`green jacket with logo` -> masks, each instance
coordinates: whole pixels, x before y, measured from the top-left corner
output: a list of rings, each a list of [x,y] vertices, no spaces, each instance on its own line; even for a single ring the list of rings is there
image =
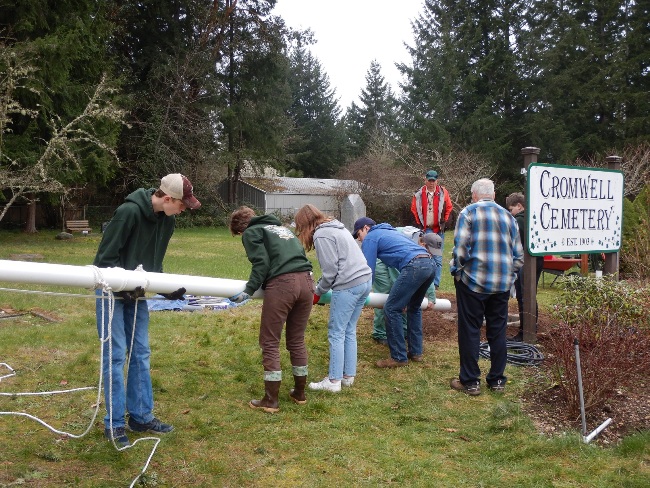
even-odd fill
[[[251,295],[269,280],[282,274],[305,271],[312,271],[312,266],[305,253],[303,246],[294,234],[287,228],[282,226],[280,221],[274,215],[265,215],[252,218],[247,228],[242,235],[242,241],[252,268],[245,290],[247,294]]]

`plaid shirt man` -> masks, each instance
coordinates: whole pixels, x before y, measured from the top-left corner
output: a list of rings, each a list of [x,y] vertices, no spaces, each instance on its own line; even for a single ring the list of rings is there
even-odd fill
[[[451,272],[454,276],[458,314],[458,340],[460,364],[459,376],[450,382],[451,388],[473,396],[479,395],[481,371],[478,362],[482,323],[486,328],[486,336],[490,350],[490,369],[485,379],[490,390],[503,393],[507,380],[505,373],[507,354],[506,332],[507,326],[509,291],[524,260],[523,250],[516,221],[508,211],[494,202],[494,183],[486,177],[474,182],[472,186],[472,203],[462,210],[456,225]]]
[[[479,293],[496,293],[508,291],[514,282],[517,272],[523,265],[523,249],[519,236],[518,225],[510,213],[490,199],[482,199],[462,209],[459,215],[454,240],[453,260],[450,273],[464,282],[470,290]]]

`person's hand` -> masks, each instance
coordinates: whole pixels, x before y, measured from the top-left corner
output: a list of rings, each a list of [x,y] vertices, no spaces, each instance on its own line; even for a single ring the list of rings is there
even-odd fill
[[[160,295],[169,300],[179,300],[184,299],[184,295],[186,291],[186,288],[182,287],[177,290],[171,293],[160,293]]]
[[[313,298],[313,305],[319,304],[318,303],[320,299],[320,295],[314,293]]]
[[[246,300],[250,299],[250,295],[249,295],[245,292],[241,292],[229,298],[230,301],[236,303],[241,303]]]
[[[126,303],[131,303],[140,298],[145,296],[145,292],[142,287],[138,286],[133,290],[116,292],[114,295],[122,299]]]
[[[444,220],[442,220],[439,222],[440,232],[444,233],[445,231],[446,225],[446,221]]]

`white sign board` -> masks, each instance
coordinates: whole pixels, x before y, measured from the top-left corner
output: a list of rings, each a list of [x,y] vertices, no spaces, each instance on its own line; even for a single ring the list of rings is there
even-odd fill
[[[533,163],[528,167],[527,192],[527,234],[528,250],[531,255],[592,253],[597,252],[617,252],[621,245],[621,237],[623,202],[623,175],[621,171]]]

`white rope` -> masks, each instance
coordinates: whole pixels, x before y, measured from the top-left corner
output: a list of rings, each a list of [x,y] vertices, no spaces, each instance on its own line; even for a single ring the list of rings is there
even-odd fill
[[[10,372],[11,373],[1,376],[0,377],[0,382],[5,378],[11,377],[16,375],[15,371],[6,363],[0,363],[0,366],[3,366],[7,368]]]
[[[88,426],[82,434],[73,434],[69,432],[58,430],[41,419],[25,412],[8,412],[0,411],[0,415],[9,415],[26,417],[37,422],[55,433],[77,439],[84,437],[91,429],[97,417],[101,401],[101,395],[103,379],[103,345],[108,341],[109,359],[109,364],[112,364],[112,327],[115,299],[112,289],[104,279],[99,268],[92,266],[95,284],[93,290],[102,288],[102,304],[101,308],[102,314],[101,324],[99,382],[97,387],[83,387],[66,390],[62,390],[43,392],[36,392],[0,393],[0,396],[28,396],[61,394],[92,389],[97,389],[97,395],[94,412]],[[146,471],[160,442],[160,438],[151,436],[140,438],[128,446],[118,447],[113,436],[112,373],[113,368],[109,367],[109,404],[108,408],[109,418],[109,427],[111,435],[111,441],[116,450],[123,451],[132,447],[142,441],[155,441],[152,449],[141,471],[131,483],[129,488],[132,488]],[[96,295],[49,292],[3,288],[0,290],[48,295],[80,297],[98,299]],[[131,340],[127,360],[127,370],[125,376],[125,390],[132,349],[134,341],[137,312],[138,298],[135,309]],[[0,377],[0,381],[5,378],[16,376],[15,370],[6,363],[0,363],[0,365],[8,369],[11,373]],[[105,306],[108,301],[108,324],[105,324]],[[148,280],[144,290],[148,288],[149,284]],[[121,284],[123,288],[127,284]]]
[[[55,296],[66,297],[73,297],[86,298],[96,300],[97,296],[96,295],[82,294],[71,293],[55,292],[51,292],[35,290],[31,290],[8,288],[0,287],[0,291],[17,292],[15,293],[34,294]],[[160,296],[155,296],[151,297],[148,297],[147,300],[168,300],[167,298]],[[120,297],[116,297],[115,300],[124,300]],[[149,286],[149,282],[147,279],[147,287]]]
[[[94,295],[82,294],[69,293],[57,292],[50,292],[34,290],[29,290],[8,288],[4,288],[0,287],[0,291],[7,291],[20,293],[31,294],[49,295],[53,296],[72,297],[90,298],[94,299],[98,298]]]
[[[9,396],[13,397],[22,396],[39,396],[61,394],[68,393],[78,391],[89,390],[93,390],[97,387],[81,387],[73,389],[53,391],[41,392],[35,392],[13,393],[4,393],[0,392],[0,396]]]
[[[105,291],[108,295],[109,300],[102,300],[102,321],[101,325],[102,335],[100,342],[108,342],[109,352],[109,365],[112,365],[112,325],[114,312],[115,298],[111,288],[103,279],[100,269],[93,266],[95,277],[95,289],[102,286],[102,295]],[[153,440],[154,444],[146,462],[141,471],[130,484],[130,488],[132,488],[139,479],[146,471],[160,442],[160,438],[151,436],[138,439],[130,445],[126,446],[118,447],[115,441],[113,426],[112,379],[113,368],[109,366],[109,429],[111,436],[111,441],[116,449],[119,451],[127,450],[133,447],[139,442],[149,440]],[[127,360],[127,369],[125,375],[125,392],[127,387],[128,371],[130,364],[131,355],[134,339],[137,314],[138,299],[136,299],[132,331],[132,335]],[[106,301],[108,301],[108,333],[104,337],[104,332],[106,329],[104,321]],[[101,358],[100,363],[100,385],[103,374],[103,345],[100,351]]]

